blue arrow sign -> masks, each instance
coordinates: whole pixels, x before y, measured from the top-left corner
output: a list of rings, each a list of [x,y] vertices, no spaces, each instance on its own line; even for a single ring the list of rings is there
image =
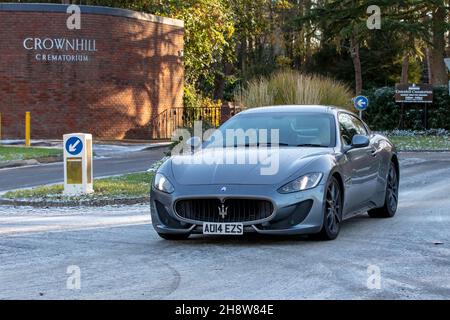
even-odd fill
[[[363,96],[358,96],[354,98],[354,106],[356,109],[361,111],[366,110],[369,104],[369,101],[367,97]]]
[[[77,155],[81,152],[83,148],[83,144],[80,138],[76,137],[71,137],[66,141],[65,148],[68,153],[72,155]]]

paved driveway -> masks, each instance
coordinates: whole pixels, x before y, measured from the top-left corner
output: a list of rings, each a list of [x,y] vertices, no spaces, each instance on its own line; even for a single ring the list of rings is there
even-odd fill
[[[402,159],[402,177],[399,210],[394,219],[371,219],[365,214],[345,222],[338,239],[330,242],[318,242],[302,238],[277,238],[254,236],[239,238],[204,237],[196,236],[187,241],[173,242],[161,240],[152,229],[147,206],[63,209],[28,209],[0,208],[0,298],[65,299],[79,298],[152,299],[302,299],[378,298],[383,299],[450,299],[450,183],[450,154],[403,154]],[[67,290],[68,268],[73,264],[81,271],[81,290]],[[368,289],[367,284],[370,272],[378,270],[381,275],[381,289]]]

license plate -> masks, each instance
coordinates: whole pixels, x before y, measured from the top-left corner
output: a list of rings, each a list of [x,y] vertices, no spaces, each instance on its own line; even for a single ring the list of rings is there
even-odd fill
[[[243,233],[243,224],[241,223],[203,223],[203,234],[224,235],[242,235]]]

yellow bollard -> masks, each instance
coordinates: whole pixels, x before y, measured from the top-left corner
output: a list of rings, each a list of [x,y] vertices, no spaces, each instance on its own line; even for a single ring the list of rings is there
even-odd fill
[[[26,112],[25,119],[25,144],[28,148],[30,145],[30,112]]]

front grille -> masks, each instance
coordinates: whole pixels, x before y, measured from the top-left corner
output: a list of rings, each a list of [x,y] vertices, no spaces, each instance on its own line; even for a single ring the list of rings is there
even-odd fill
[[[207,222],[243,222],[263,220],[271,216],[274,209],[272,204],[270,201],[257,199],[225,199],[224,204],[218,199],[187,199],[185,200],[180,200],[176,203],[175,208],[176,212],[180,217],[191,220]]]

